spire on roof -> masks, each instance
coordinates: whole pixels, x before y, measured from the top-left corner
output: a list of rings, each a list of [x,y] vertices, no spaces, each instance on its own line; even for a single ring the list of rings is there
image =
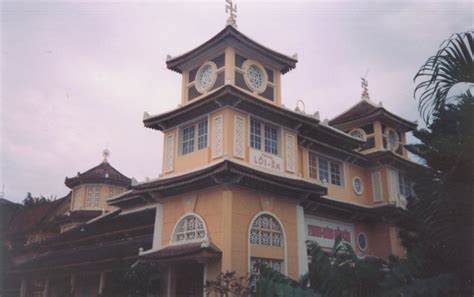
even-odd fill
[[[362,77],[361,80],[361,86],[363,89],[361,97],[362,100],[366,100],[366,101],[370,100],[370,98],[368,90],[368,80],[364,77]]]
[[[104,159],[103,162],[106,163],[107,163],[107,160],[110,155],[110,152],[107,148],[103,150],[102,155]]]
[[[232,0],[226,0],[226,4],[225,8],[226,13],[229,13],[229,16],[227,20],[227,25],[230,25],[234,27],[235,28],[237,28],[236,20],[237,14],[236,16],[237,10],[237,5],[235,4],[233,4]]]

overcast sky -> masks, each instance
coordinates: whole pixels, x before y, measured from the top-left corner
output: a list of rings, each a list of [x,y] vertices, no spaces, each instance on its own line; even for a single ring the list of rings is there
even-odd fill
[[[1,12],[1,160],[0,183],[5,185],[6,199],[21,201],[27,193],[62,196],[68,193],[63,181],[102,162],[101,152],[107,145],[111,152],[110,163],[127,176],[140,179],[157,177],[161,170],[162,133],[142,127],[143,112],[157,114],[176,107],[180,99],[180,75],[165,68],[166,55],[178,55],[199,45],[220,31],[225,26],[224,0],[215,2],[45,2],[2,1]],[[331,118],[360,100],[360,78],[370,69],[368,76],[370,95],[374,102],[382,101],[386,108],[412,121],[419,117],[412,94],[414,87],[412,77],[428,57],[434,54],[441,42],[451,34],[473,28],[473,2],[379,2],[336,2],[332,1],[316,2],[260,2],[238,1],[238,30],[266,46],[288,55],[298,53],[299,61],[295,69],[282,77],[283,104],[293,109],[298,99],[305,101],[307,113],[319,110],[322,118]]]

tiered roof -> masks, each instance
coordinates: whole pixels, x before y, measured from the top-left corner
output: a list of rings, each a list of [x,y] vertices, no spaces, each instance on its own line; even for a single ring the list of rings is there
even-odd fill
[[[297,59],[296,57],[292,57],[279,53],[260,44],[251,39],[239,31],[231,25],[227,25],[223,30],[207,41],[194,49],[182,55],[174,57],[169,57],[167,60],[167,65],[168,69],[181,73],[186,69],[190,62],[205,56],[219,49],[223,49],[228,46],[231,46],[246,51],[250,51],[259,55],[260,60],[269,64],[280,70],[282,74],[287,72],[296,67]]]
[[[66,186],[72,189],[73,188],[81,184],[96,183],[105,183],[119,186],[128,187],[131,185],[131,179],[121,173],[116,169],[105,159],[103,162],[89,170],[83,173],[78,172],[77,176],[70,178],[66,177],[65,182]]]
[[[381,105],[377,105],[367,99],[363,99],[338,116],[329,121],[330,125],[342,130],[346,130],[354,127],[363,125],[374,121],[375,120],[381,120],[397,130],[405,132],[416,129],[418,123],[410,121],[392,113],[387,110]]]

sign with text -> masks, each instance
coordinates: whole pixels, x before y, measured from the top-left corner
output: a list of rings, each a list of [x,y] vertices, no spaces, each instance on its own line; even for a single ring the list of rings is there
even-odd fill
[[[283,163],[283,159],[275,155],[269,154],[258,150],[250,149],[250,162],[251,164],[266,168],[266,169],[270,169],[279,171],[283,171],[284,166]]]
[[[343,222],[335,221],[317,217],[305,217],[306,232],[306,239],[308,240],[317,242],[321,247],[332,248],[335,240],[337,236],[342,235],[343,238],[352,243],[354,239],[354,229],[353,225]]]

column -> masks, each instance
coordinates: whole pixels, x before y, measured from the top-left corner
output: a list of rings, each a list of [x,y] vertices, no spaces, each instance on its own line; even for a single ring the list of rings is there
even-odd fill
[[[304,216],[304,211],[303,207],[298,205],[296,208],[297,216],[297,233],[298,255],[298,273],[300,277],[308,272],[308,258],[306,244],[306,232]]]
[[[28,284],[26,279],[24,277],[21,281],[20,293],[20,297],[26,297],[27,293],[27,286]]]

